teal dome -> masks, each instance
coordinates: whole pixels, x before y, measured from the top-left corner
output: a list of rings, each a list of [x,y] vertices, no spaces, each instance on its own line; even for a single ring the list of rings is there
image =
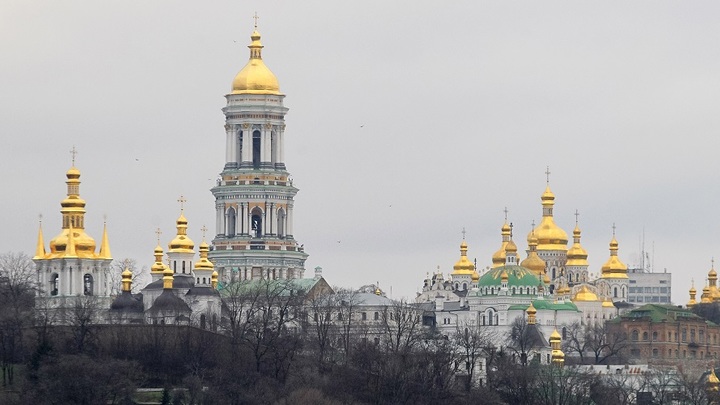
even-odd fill
[[[512,289],[512,287],[537,287],[540,283],[540,281],[536,275],[530,270],[524,267],[516,265],[507,265],[492,269],[480,277],[478,284],[478,288],[489,287],[500,287],[501,285],[503,271],[508,275],[508,287]]]

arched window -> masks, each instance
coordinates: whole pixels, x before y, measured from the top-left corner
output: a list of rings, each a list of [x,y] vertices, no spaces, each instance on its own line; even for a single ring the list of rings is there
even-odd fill
[[[50,292],[51,296],[57,296],[59,292],[59,276],[57,273],[53,273],[50,278]]]
[[[94,295],[94,282],[93,278],[91,274],[85,274],[83,277],[83,295],[90,296]]]
[[[252,141],[252,160],[254,169],[259,169],[261,164],[261,132],[257,130],[253,132]]]
[[[613,294],[614,298],[617,298],[618,296],[618,289],[616,285],[613,289]]]
[[[655,330],[652,335],[652,339],[653,341],[657,341],[658,339],[658,334]]]
[[[467,283],[463,283],[463,290],[467,290]]]
[[[374,314],[374,320],[379,320],[379,314],[380,313],[376,312]]]
[[[262,210],[258,207],[254,207],[251,213],[251,230],[252,230],[251,234],[256,237],[262,237],[263,233],[263,219]]]
[[[642,338],[643,336],[643,341],[647,341],[649,336],[648,333],[649,332],[643,332]]]
[[[631,340],[634,341],[638,341],[639,339],[639,334],[638,330],[633,330],[631,334]]]
[[[280,208],[277,213],[277,234],[279,238],[283,238],[285,235],[285,231],[286,215],[284,209]]]
[[[235,209],[231,206],[226,213],[226,235],[229,237],[235,236],[236,232],[236,225],[237,219],[236,221],[237,215]]]
[[[200,318],[200,328],[202,329],[206,329],[206,318],[205,314],[202,314]]]

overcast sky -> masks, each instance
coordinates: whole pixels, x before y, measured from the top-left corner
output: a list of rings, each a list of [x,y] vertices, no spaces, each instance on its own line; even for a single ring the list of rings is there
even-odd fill
[[[504,206],[508,208],[519,248],[524,251],[532,221],[539,222],[546,166],[550,166],[550,185],[556,196],[555,220],[571,236],[577,210],[592,273],[606,261],[614,222],[622,261],[631,266],[639,262],[642,240],[656,270],[673,272],[673,301],[685,304],[692,277],[700,291],[713,256],[720,258],[719,176],[720,90],[720,2],[570,2],[304,1],[45,1],[3,0],[0,4],[0,166],[4,177],[0,205],[4,232],[0,234],[1,250],[34,253],[39,213],[44,214],[45,243],[61,231],[60,207],[73,145],[78,149],[77,166],[82,172],[81,195],[87,202],[86,230],[99,244],[105,214],[114,258],[134,258],[144,266],[152,265],[157,226],[163,230],[163,247],[174,237],[179,195],[185,195],[190,237],[199,245],[204,223],[214,235],[214,199],[209,190],[223,167],[225,138],[223,108],[233,76],[246,64],[254,11],[259,12],[265,62],[278,77],[287,108],[286,164],[299,190],[295,206],[295,236],[309,254],[306,275],[319,265],[330,284],[355,287],[376,282],[395,298],[414,296],[427,272],[453,270],[465,226],[470,255],[484,268],[499,245]]]

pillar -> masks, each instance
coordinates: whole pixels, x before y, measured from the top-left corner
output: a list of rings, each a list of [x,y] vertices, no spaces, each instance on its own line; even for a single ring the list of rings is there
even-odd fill
[[[242,144],[242,148],[241,167],[252,167],[252,126],[248,123],[244,123],[242,126],[243,133]]]

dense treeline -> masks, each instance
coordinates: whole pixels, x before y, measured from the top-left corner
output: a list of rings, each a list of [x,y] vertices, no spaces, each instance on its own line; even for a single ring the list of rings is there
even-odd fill
[[[424,326],[413,308],[401,302],[383,308],[373,323],[356,323],[359,301],[351,290],[313,297],[293,289],[289,284],[265,282],[228,287],[223,298],[225,318],[216,333],[193,326],[98,324],[102,307],[93,297],[79,297],[58,322],[51,311],[34,303],[33,264],[25,255],[0,254],[0,360],[3,390],[0,394],[2,404],[130,404],[138,400],[137,388],[158,387],[166,389],[158,402],[180,404],[516,404],[631,404],[650,398],[653,403],[708,403],[704,374],[686,369],[676,373],[657,371],[636,375],[622,374],[603,376],[568,366],[561,368],[542,365],[526,356],[523,339],[527,334],[518,329],[505,347],[493,347],[490,334],[470,327],[461,327],[451,336],[440,336]]]

